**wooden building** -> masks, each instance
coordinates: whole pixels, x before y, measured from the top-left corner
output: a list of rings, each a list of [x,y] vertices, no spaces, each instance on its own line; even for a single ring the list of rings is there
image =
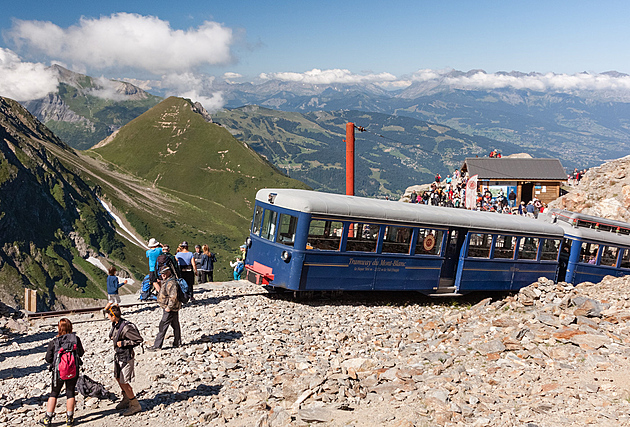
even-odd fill
[[[526,203],[536,197],[544,203],[548,203],[559,197],[562,184],[567,181],[567,173],[558,159],[542,158],[486,158],[467,158],[462,168],[463,173],[468,172],[469,176],[478,175],[478,191],[490,190],[494,197],[502,190],[506,198],[513,190],[517,197],[516,202],[524,201]]]

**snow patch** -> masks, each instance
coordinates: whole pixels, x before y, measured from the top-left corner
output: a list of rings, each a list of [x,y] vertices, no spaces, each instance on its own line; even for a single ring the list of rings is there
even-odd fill
[[[133,233],[125,226],[120,217],[113,213],[109,207],[103,200],[99,198],[100,202],[106,210],[112,217],[120,228],[127,232],[129,236],[133,237],[133,241],[126,236],[128,240],[137,245],[143,248],[148,248],[146,244],[142,241],[137,238],[134,233]]]

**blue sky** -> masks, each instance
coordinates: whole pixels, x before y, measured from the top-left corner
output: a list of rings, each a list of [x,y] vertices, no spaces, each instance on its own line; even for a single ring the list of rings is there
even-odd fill
[[[169,1],[49,2],[22,0],[4,3],[0,21],[0,77],[19,85],[18,77],[23,71],[7,76],[8,63],[14,70],[57,63],[92,76],[146,80],[185,92],[185,85],[201,96],[212,96],[204,79],[225,76],[241,81],[258,79],[263,73],[269,77],[283,76],[295,80],[305,73],[332,76],[341,82],[359,76],[381,82],[407,81],[420,70],[483,69],[490,73],[505,71],[535,72],[573,75],[584,71],[595,74],[611,70],[630,74],[630,58],[627,54],[630,41],[629,3],[621,1],[400,1],[386,2],[370,0],[358,1]],[[124,25],[139,32],[132,41],[121,29]],[[6,95],[7,89],[0,84],[0,95]]]

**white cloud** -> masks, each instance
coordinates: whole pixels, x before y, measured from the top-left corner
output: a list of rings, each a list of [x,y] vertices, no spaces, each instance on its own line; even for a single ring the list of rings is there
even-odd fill
[[[210,114],[219,110],[225,105],[226,101],[221,91],[212,91],[212,84],[215,78],[211,76],[203,75],[188,72],[179,74],[171,74],[163,76],[160,86],[166,91],[167,96],[176,96],[190,99],[194,102],[200,102]]]
[[[236,79],[244,77],[241,74],[233,72],[227,72],[222,76],[226,79]]]
[[[355,74],[346,69],[330,69],[326,70],[315,69],[302,73],[290,72],[268,73],[262,73],[259,77],[264,80],[280,80],[294,82],[301,82],[311,84],[345,84],[388,83],[398,80],[395,76],[389,73],[369,74],[363,75],[359,74]]]
[[[171,28],[169,23],[156,17],[127,13],[118,13],[96,19],[83,17],[77,25],[64,29],[50,22],[15,20],[13,26],[7,35],[20,47],[25,47],[53,58],[98,69],[113,67],[126,67],[145,70],[154,73],[179,72],[206,65],[227,64],[233,60],[230,48],[233,41],[233,34],[231,29],[215,22],[206,21],[198,27],[184,31]]]
[[[573,92],[580,91],[630,90],[630,76],[624,75],[617,75],[582,73],[572,75],[549,73],[544,74],[536,73],[527,74],[517,73],[486,73],[482,71],[470,73],[460,73],[449,70],[442,71],[426,70],[420,70],[412,75],[411,81],[422,82],[439,81],[443,84],[456,88],[467,89],[493,89],[508,88],[539,91]]]
[[[45,97],[48,93],[56,91],[58,85],[58,81],[56,75],[42,64],[37,63],[23,62],[16,53],[8,49],[0,48],[0,96],[7,97],[19,101],[25,101]]]

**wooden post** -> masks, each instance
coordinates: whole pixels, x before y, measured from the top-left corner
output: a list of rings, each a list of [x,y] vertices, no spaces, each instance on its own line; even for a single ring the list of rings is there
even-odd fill
[[[25,289],[25,301],[24,306],[25,310],[29,311],[30,312],[36,312],[37,310],[37,290]]]

